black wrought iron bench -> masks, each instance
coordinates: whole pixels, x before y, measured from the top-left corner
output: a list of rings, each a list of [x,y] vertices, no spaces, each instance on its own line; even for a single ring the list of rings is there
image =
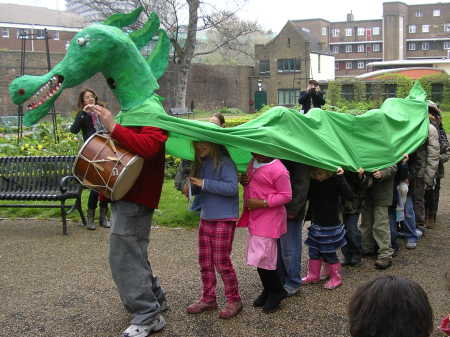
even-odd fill
[[[83,225],[87,224],[81,206],[81,197],[82,187],[72,174],[72,166],[76,156],[19,156],[17,157],[0,157],[0,200],[29,201],[59,201],[61,204],[6,204],[0,203],[0,207],[41,208],[60,208],[61,210],[63,229],[63,234],[67,235],[67,223],[66,218],[69,213],[76,209],[80,214]],[[65,204],[67,199],[75,199],[74,204],[70,205]]]

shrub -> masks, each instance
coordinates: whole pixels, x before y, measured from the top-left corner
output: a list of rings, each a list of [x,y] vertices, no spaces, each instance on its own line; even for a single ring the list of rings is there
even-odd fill
[[[343,100],[342,99],[341,92],[341,84],[337,81],[330,81],[328,84],[328,88],[327,90],[326,97],[325,97],[328,104],[333,105],[337,105],[339,101]]]
[[[241,110],[237,108],[235,108],[223,107],[223,108],[216,110],[219,112],[223,114],[243,114],[245,113]]]
[[[31,128],[24,128],[24,134],[21,143],[17,141],[16,133],[9,133],[4,135],[0,140],[0,156],[42,156],[65,155],[77,155],[81,142],[77,136],[68,132],[69,125],[71,124],[71,120],[65,119],[58,117],[57,120],[57,136],[60,141],[56,144],[53,135],[53,125],[49,122],[42,122]]]

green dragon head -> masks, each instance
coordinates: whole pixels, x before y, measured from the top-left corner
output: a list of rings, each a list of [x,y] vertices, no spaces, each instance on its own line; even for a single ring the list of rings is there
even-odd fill
[[[48,73],[40,76],[25,75],[14,80],[9,87],[9,94],[15,104],[24,104],[24,125],[32,125],[48,114],[51,107],[66,87],[70,88],[80,84],[99,72],[103,74],[109,86],[120,103],[122,110],[127,110],[136,106],[151,96],[159,87],[157,81],[167,69],[170,42],[165,31],[159,28],[160,24],[158,16],[152,13],[144,26],[140,30],[127,34],[120,29],[135,23],[143,8],[139,8],[128,14],[116,14],[110,17],[100,24],[94,24],[82,30],[75,35],[70,44],[64,59],[59,63]],[[143,47],[151,40],[155,33],[159,33],[158,42],[149,57],[145,59],[138,50]]]

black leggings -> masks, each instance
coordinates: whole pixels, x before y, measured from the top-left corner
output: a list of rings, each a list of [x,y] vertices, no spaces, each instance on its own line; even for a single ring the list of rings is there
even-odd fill
[[[95,209],[97,208],[98,198],[99,195],[97,191],[91,190],[90,193],[88,200],[88,209]],[[100,202],[100,207],[102,208],[106,208],[107,206],[107,201],[103,200],[101,201]]]
[[[279,292],[283,291],[283,286],[279,276],[277,270],[268,270],[260,268],[257,268],[257,271],[260,277],[263,286],[266,291],[273,292]]]

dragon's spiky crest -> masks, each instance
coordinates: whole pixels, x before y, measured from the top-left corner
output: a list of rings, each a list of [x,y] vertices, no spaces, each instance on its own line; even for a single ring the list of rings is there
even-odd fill
[[[160,57],[163,55],[168,55],[170,50],[170,44],[171,44],[166,32],[160,28],[159,33],[159,39],[158,43],[155,47],[151,54],[150,54],[146,60],[150,67],[156,79],[159,79],[165,72],[167,68],[169,62],[168,57]]]
[[[160,20],[156,13],[152,12],[150,15],[148,20],[141,29],[130,33],[129,36],[139,50],[146,46],[156,33],[159,33],[158,43],[146,60],[150,66],[155,77],[158,79],[163,75],[168,65],[168,55],[170,48],[170,41],[165,31],[160,28]],[[117,13],[111,16],[101,23],[114,27],[121,28],[134,24],[143,10],[142,6],[132,12],[127,14]],[[167,57],[160,57],[163,55]]]
[[[106,25],[113,26],[118,28],[122,28],[134,24],[137,20],[139,16],[142,12],[143,11],[143,7],[138,7],[138,8],[129,13],[123,14],[125,13],[117,13],[108,17],[105,21],[101,22]]]
[[[139,49],[143,48],[150,41],[154,35],[159,29],[160,23],[158,16],[153,12],[150,15],[149,19],[142,28],[129,34],[129,36],[138,48]]]

